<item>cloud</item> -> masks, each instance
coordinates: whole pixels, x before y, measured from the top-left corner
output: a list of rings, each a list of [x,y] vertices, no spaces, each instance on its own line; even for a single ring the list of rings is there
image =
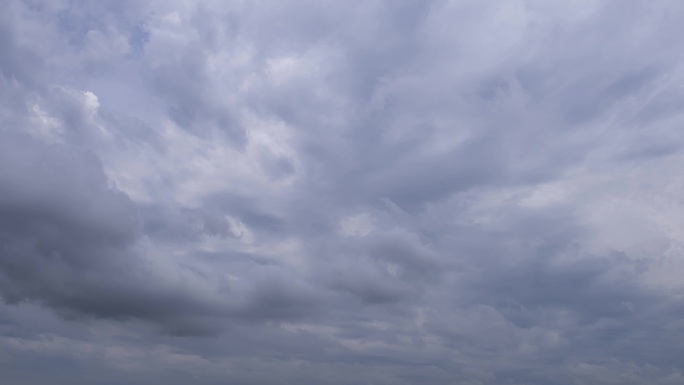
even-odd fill
[[[206,1],[38,2],[10,0],[0,18],[0,269],[0,368],[6,382],[43,383],[48,376],[72,383],[415,384],[534,384],[635,383],[672,384],[681,382],[681,260],[684,231],[681,200],[681,53],[676,48],[684,9],[676,2],[590,0],[554,6],[542,1],[358,1],[341,3],[294,0],[276,2]]]

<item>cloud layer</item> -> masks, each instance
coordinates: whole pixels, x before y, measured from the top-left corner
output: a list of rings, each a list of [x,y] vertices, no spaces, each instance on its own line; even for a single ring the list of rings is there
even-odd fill
[[[684,266],[683,137],[684,68],[678,42],[684,19],[684,5],[677,2],[587,0],[563,4],[543,1],[185,1],[10,1],[0,16],[0,380],[7,383],[140,384],[472,384],[682,384]]]

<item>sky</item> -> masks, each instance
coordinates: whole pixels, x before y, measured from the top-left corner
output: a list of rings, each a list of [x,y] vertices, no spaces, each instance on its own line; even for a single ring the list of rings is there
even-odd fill
[[[101,0],[3,0],[0,28],[0,383],[15,385],[59,384],[338,385],[681,385],[684,381],[684,146],[684,2],[676,0],[431,0]]]

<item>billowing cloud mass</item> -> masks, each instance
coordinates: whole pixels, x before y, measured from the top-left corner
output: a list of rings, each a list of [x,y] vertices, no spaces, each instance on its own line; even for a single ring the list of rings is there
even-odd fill
[[[4,384],[331,384],[458,384],[485,385],[682,384],[684,347],[684,76],[684,5],[681,1],[591,0],[556,2],[536,0],[191,1],[187,0],[4,0],[0,20],[0,380]]]

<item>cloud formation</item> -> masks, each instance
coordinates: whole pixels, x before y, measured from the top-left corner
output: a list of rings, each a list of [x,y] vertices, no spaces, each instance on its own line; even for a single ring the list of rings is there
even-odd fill
[[[681,105],[684,68],[678,42],[684,19],[684,6],[676,2],[588,0],[564,4],[541,1],[200,1],[9,1],[0,17],[0,370],[1,382],[39,384],[49,380],[77,384],[222,383],[257,384],[680,384],[684,379],[682,364],[684,230],[680,165],[684,160]]]

